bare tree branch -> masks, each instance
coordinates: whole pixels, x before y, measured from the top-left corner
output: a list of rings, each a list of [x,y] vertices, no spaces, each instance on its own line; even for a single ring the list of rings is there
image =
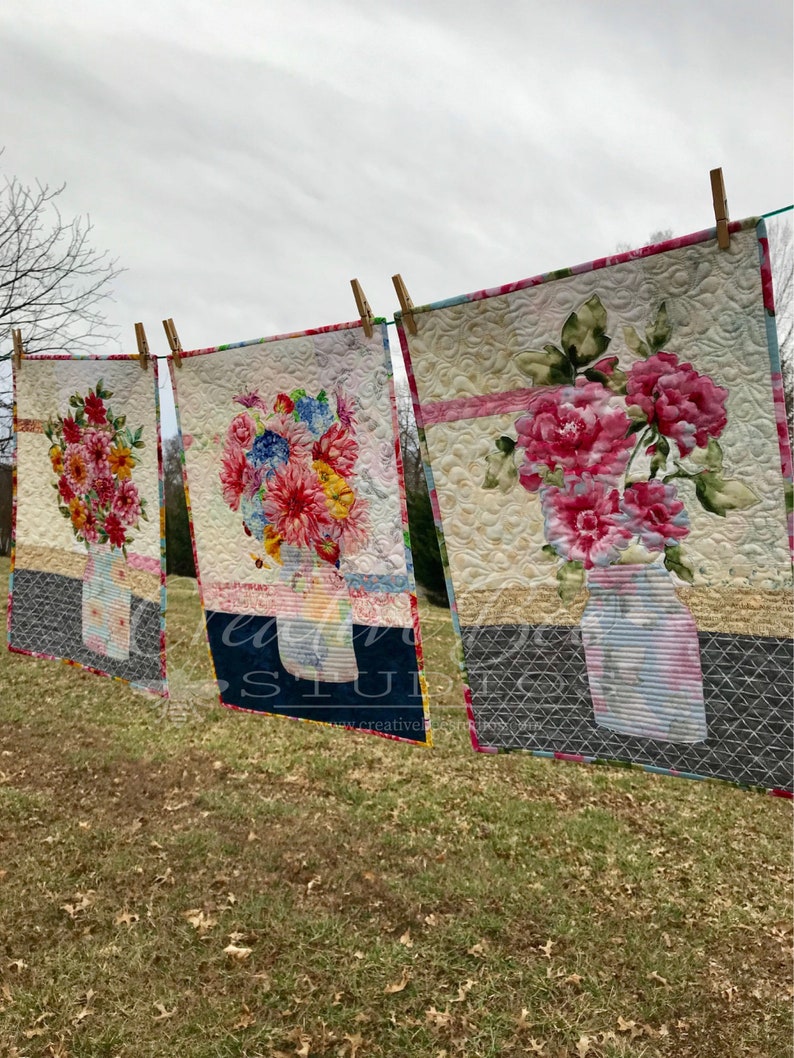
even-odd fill
[[[97,252],[91,245],[92,226],[88,215],[65,223],[57,204],[65,185],[53,188],[39,183],[29,188],[12,176],[0,188],[0,353],[11,352],[11,327],[21,328],[26,351],[32,354],[48,352],[91,352],[118,348],[117,329],[108,323],[101,304],[111,297],[111,286],[122,270],[108,252]],[[0,362],[0,462],[9,460],[11,445],[11,376],[9,360]]]

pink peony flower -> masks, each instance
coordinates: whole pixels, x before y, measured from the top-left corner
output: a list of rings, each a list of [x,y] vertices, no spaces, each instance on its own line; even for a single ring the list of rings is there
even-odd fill
[[[241,496],[249,481],[251,471],[246,459],[245,452],[240,448],[235,446],[226,450],[223,456],[220,473],[220,478],[224,500],[234,512],[238,510]]]
[[[543,483],[540,471],[545,467],[551,472],[561,468],[566,479],[579,477],[586,472],[598,478],[616,479],[625,469],[633,441],[627,434],[631,423],[624,410],[609,406],[610,393],[599,383],[580,379],[572,386],[543,387],[530,397],[527,411],[516,423],[518,434],[517,445],[524,451],[524,460],[519,469],[519,479],[523,488],[536,493]]]
[[[726,402],[729,391],[714,384],[710,377],[700,374],[688,363],[680,364],[675,354],[660,351],[644,361],[636,361],[628,372],[627,391],[627,402],[640,408],[650,423],[655,423],[660,433],[675,440],[683,456],[689,454],[695,446],[706,447],[709,437],[719,438],[727,423]]]
[[[358,445],[354,437],[343,427],[338,423],[333,423],[328,429],[312,446],[312,461],[321,461],[331,468],[335,473],[345,477],[353,471],[358,455]]]
[[[94,479],[92,487],[97,496],[99,504],[103,506],[109,506],[114,496],[115,488],[112,476],[108,472],[97,475]]]
[[[94,472],[85,449],[82,445],[68,444],[63,458],[64,466],[64,473],[68,482],[76,494],[83,494],[89,490],[94,476]]]
[[[76,422],[73,417],[69,416],[63,420],[63,428],[64,440],[69,444],[76,444],[80,442],[81,434],[81,430],[79,426]]]
[[[248,448],[256,434],[256,422],[245,412],[236,415],[230,424],[227,433],[227,444],[231,446],[236,446],[242,448]]]
[[[141,509],[138,491],[130,479],[120,481],[112,506],[112,510],[117,516],[121,524],[126,527],[133,525],[137,522],[141,515]]]
[[[103,425],[106,421],[106,411],[104,403],[102,399],[90,393],[85,400],[84,409],[89,423],[93,425]]]
[[[104,528],[110,542],[114,546],[120,548],[124,546],[126,542],[126,535],[125,530],[119,518],[112,512],[105,517]]]
[[[95,474],[99,472],[107,463],[111,445],[111,438],[107,432],[97,429],[88,429],[83,438],[83,445],[89,461],[94,469]]]
[[[82,530],[83,539],[88,543],[97,543],[99,539],[98,527],[98,523],[96,515],[93,509],[89,508],[85,520]]]
[[[266,519],[286,543],[296,546],[311,546],[327,534],[333,521],[328,511],[325,495],[315,474],[309,469],[298,463],[291,462],[280,467],[268,478],[266,495],[263,501],[263,511]]]
[[[620,521],[633,536],[638,535],[642,544],[650,551],[660,551],[679,542],[689,533],[689,521],[684,505],[678,498],[675,486],[655,480],[637,482],[627,487],[621,501],[622,515]]]
[[[620,497],[616,489],[586,473],[579,479],[567,482],[563,489],[550,488],[543,491],[542,496],[546,540],[560,556],[570,561],[581,561],[586,569],[611,564],[618,556],[618,549],[626,546],[632,535],[621,523],[619,509]]]

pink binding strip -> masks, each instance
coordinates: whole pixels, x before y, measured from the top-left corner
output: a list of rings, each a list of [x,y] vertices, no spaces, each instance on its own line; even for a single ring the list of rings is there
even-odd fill
[[[528,400],[534,389],[528,388],[521,388],[503,392],[436,402],[422,405],[422,415],[425,427],[439,423],[501,414],[514,413],[526,410]]]

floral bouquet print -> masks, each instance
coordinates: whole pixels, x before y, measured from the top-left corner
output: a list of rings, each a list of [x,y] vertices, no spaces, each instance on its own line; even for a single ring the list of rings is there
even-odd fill
[[[664,301],[641,339],[634,328],[625,328],[626,345],[637,358],[621,367],[616,356],[608,356],[607,312],[596,293],[565,319],[559,344],[521,354],[521,366],[537,385],[516,425],[517,437],[499,436],[485,472],[484,487],[508,491],[518,485],[539,497],[545,527],[546,553],[557,566],[558,593],[565,603],[573,600],[588,578],[592,601],[583,618],[584,643],[596,722],[624,733],[677,741],[699,741],[707,735],[696,626],[657,570],[658,562],[683,583],[694,582],[683,544],[691,528],[679,481],[693,485],[694,500],[718,518],[756,504],[757,496],[744,482],[726,478],[719,438],[727,424],[727,390],[667,349],[672,333]],[[666,662],[665,638],[675,626],[676,641],[688,644],[678,662],[673,688],[664,677]]]
[[[343,555],[353,553],[367,540],[368,516],[366,500],[356,494],[354,477],[358,453],[355,415],[341,392],[337,392],[333,407],[325,390],[312,397],[302,388],[278,394],[270,405],[256,392],[241,394],[234,399],[244,408],[229,422],[219,475],[225,503],[242,515],[243,529],[251,540],[253,562],[260,568],[274,563],[283,568],[283,611],[278,628],[280,656],[286,669],[297,677],[341,682],[355,680],[358,674],[352,640],[352,619],[345,581],[339,571]]]
[[[75,394],[70,397],[71,414],[45,424],[44,433],[51,443],[49,455],[53,471],[59,478],[53,486],[57,492],[60,514],[69,520],[75,537],[87,545],[108,545],[110,549],[120,549],[126,557],[127,545],[133,541],[132,532],[146,516],[146,500],[141,497],[132,479],[133,471],[138,462],[136,452],[144,447],[142,426],[134,431],[127,427],[125,415],[116,415],[106,402],[113,396],[100,379],[85,397]]]
[[[61,515],[70,521],[72,532],[89,550],[83,582],[83,643],[94,652],[120,660],[128,659],[130,650],[130,613],[131,595],[127,580],[127,549],[141,520],[146,520],[146,501],[140,495],[131,477],[138,462],[137,453],[144,445],[141,426],[134,431],[126,425],[126,416],[115,413],[107,403],[113,395],[100,380],[85,396],[75,393],[69,399],[71,414],[49,421],[43,429],[50,442],[49,456],[57,481],[54,486]]]

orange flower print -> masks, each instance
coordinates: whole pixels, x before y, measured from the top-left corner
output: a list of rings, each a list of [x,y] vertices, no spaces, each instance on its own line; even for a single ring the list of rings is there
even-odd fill
[[[69,509],[72,523],[75,529],[79,531],[86,525],[89,513],[87,505],[78,497],[74,497],[69,503]]]
[[[132,470],[135,465],[135,461],[131,453],[131,449],[120,444],[111,447],[108,457],[108,463],[112,473],[120,479],[130,478]]]

